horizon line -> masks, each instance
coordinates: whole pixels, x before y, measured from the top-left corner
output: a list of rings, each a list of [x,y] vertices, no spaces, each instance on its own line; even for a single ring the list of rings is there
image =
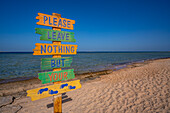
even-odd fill
[[[154,50],[156,51],[77,51],[77,53],[88,52],[88,53],[93,52],[170,52],[170,51],[158,51]],[[0,51],[0,53],[33,53],[33,51]]]

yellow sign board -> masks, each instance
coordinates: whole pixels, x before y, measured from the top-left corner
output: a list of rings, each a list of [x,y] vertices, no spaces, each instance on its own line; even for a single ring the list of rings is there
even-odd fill
[[[31,97],[31,99],[32,101],[48,97],[53,96],[59,94],[65,93],[66,92],[75,90],[81,88],[80,80],[74,80],[76,81],[72,81],[58,84],[50,85],[52,86],[47,86],[35,89],[29,90],[27,90],[27,96]]]

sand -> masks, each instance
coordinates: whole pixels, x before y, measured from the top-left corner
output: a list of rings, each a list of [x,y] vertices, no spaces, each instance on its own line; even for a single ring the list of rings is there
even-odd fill
[[[63,94],[63,100],[62,109],[64,113],[125,113],[123,112],[130,113],[137,113],[135,112],[144,113],[153,112],[166,113],[170,112],[170,59],[158,59],[160,60],[147,61],[143,63],[139,63],[133,64],[121,70],[115,71],[110,74],[101,76],[93,80],[91,80],[82,84],[82,88],[74,91],[68,92],[65,94]],[[0,111],[5,113],[9,113],[13,110],[19,113],[26,113],[24,112],[33,113],[53,113],[53,97],[46,98],[35,101],[31,101],[31,98],[24,96],[26,95],[25,90],[30,89],[37,87],[42,86],[37,80],[35,87],[34,85],[28,85],[22,86],[20,82],[18,88],[21,90],[13,90],[13,92],[9,92],[2,87],[12,86],[10,88],[15,85],[11,83],[6,85],[4,84],[0,85],[1,89],[0,92],[2,97],[3,96],[11,95],[15,97],[13,101],[9,105],[5,105],[0,107]],[[26,83],[31,84],[31,82]],[[17,89],[17,87],[14,88]]]

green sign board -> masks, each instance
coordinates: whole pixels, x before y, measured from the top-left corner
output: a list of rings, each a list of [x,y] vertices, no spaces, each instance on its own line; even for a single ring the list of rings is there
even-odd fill
[[[42,84],[50,83],[53,82],[62,81],[75,78],[74,69],[70,69],[66,70],[56,71],[46,72],[38,73],[38,78],[41,80]]]
[[[36,33],[41,35],[40,38],[40,40],[51,41],[56,41],[71,42],[76,42],[76,40],[74,38],[74,32],[59,31],[57,30],[45,29],[39,28],[35,28],[36,32]]]
[[[72,57],[63,57],[59,58],[42,58],[41,61],[41,68],[42,70],[46,70],[50,69],[59,68],[70,67],[70,66],[72,62]]]

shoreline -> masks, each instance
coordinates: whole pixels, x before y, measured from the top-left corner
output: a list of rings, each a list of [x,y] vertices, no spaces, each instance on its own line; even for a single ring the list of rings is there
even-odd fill
[[[0,93],[0,97],[3,96],[7,96],[13,94],[11,95],[15,94],[14,95],[20,92],[23,92],[24,90],[25,94],[27,89],[31,89],[41,87],[48,85],[52,85],[53,83],[42,84],[40,80],[36,77],[28,77],[28,80],[26,77],[25,80],[20,79],[19,81],[11,81],[4,83],[0,83],[0,85],[1,89],[0,87],[1,92]],[[158,60],[166,59],[170,59],[170,58],[160,58],[158,59],[154,59],[146,60],[142,62],[136,62],[130,63],[123,68],[116,70],[107,70],[94,72],[86,73],[78,75],[73,79],[72,80],[80,79],[80,80],[82,84],[88,82],[86,83],[90,82],[95,81],[98,79],[100,80],[102,77],[113,73],[114,72],[124,70],[128,70],[129,68],[133,68],[142,66]],[[65,80],[67,81],[62,81],[64,82],[69,81],[71,80]],[[12,91],[7,91],[10,90]],[[11,88],[12,87],[14,88]]]
[[[83,73],[79,74],[75,74],[76,78],[81,79],[83,81],[85,81],[97,78],[101,75],[104,75],[112,73],[114,71],[120,70],[121,69],[128,68],[128,66],[138,63],[143,63],[156,60],[163,59],[169,59],[170,57],[166,57],[164,58],[150,59],[137,61],[124,63],[117,64],[114,66],[115,68],[112,67],[112,69],[110,68],[105,70],[101,70],[92,72]],[[31,76],[29,77],[20,77],[8,79],[0,79],[0,85],[3,84],[11,83],[16,82],[20,82],[24,81],[38,79],[39,81],[38,77]]]

